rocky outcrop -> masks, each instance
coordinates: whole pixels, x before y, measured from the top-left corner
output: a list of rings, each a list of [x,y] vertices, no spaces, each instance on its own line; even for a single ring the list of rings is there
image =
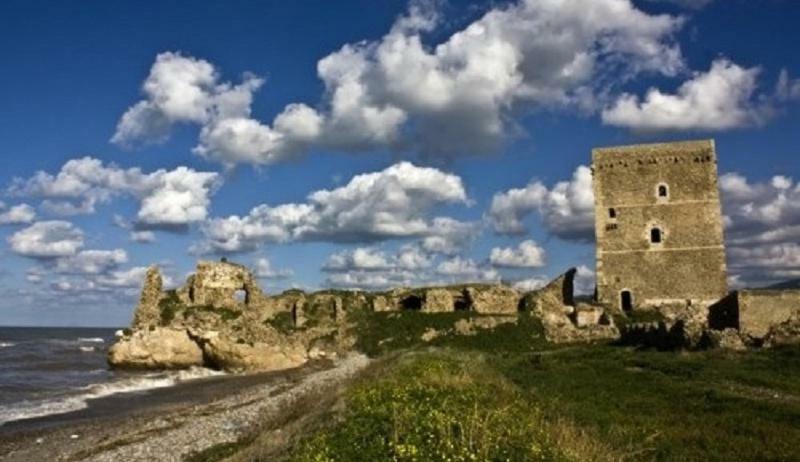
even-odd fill
[[[147,269],[139,302],[135,311],[133,325],[133,329],[139,329],[157,325],[160,317],[159,302],[162,296],[163,281],[161,275],[157,266],[152,266]]]
[[[287,369],[297,367],[307,362],[308,358],[306,347],[301,342],[286,342],[281,344],[260,342],[248,343],[244,341],[232,341],[228,338],[221,336],[216,332],[206,332],[201,339],[202,349],[209,366],[230,371],[270,371]]]
[[[143,330],[139,330],[118,340],[108,351],[108,361],[113,367],[122,368],[151,369],[180,369],[204,365],[203,351],[200,347],[188,334],[186,330],[170,328],[155,327]]]

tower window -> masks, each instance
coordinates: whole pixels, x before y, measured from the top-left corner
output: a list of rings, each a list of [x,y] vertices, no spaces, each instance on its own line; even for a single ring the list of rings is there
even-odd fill
[[[660,198],[664,198],[668,197],[668,186],[662,184],[658,186],[658,197]]]
[[[651,243],[656,244],[663,242],[662,241],[662,233],[660,229],[656,227],[651,229],[650,234],[650,239]]]
[[[609,208],[608,210],[609,218],[616,218],[617,215],[616,212],[615,208]]]

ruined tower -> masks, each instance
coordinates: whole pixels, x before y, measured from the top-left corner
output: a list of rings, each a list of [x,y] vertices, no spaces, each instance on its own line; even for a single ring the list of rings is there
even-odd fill
[[[599,148],[593,150],[593,184],[595,207],[597,300],[626,311],[667,304],[690,302],[694,305],[708,305],[727,293],[726,267],[715,148],[713,140],[706,140]]]

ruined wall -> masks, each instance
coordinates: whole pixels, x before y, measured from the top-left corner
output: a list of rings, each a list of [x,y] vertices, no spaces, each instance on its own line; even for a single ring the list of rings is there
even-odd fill
[[[188,281],[188,296],[190,305],[236,308],[245,305],[249,306],[261,303],[263,299],[263,294],[251,272],[245,266],[227,262],[200,261],[197,265],[196,272]],[[241,300],[237,299],[237,293],[243,293],[245,299]]]
[[[159,322],[160,312],[158,305],[162,295],[163,279],[157,266],[152,266],[148,268],[145,276],[139,302],[135,310],[132,324],[133,328],[143,328],[156,325]]]
[[[738,317],[740,334],[749,338],[758,339],[764,338],[772,327],[786,321],[794,315],[800,314],[800,290],[741,290],[736,292],[738,297]]]
[[[713,140],[626,146],[593,150],[597,279],[597,298],[602,303],[622,308],[621,291],[630,291],[632,306],[636,308],[690,300],[699,306],[707,305],[725,295],[727,291],[725,255],[717,177],[716,156]],[[660,238],[660,242],[652,242],[655,228]]]

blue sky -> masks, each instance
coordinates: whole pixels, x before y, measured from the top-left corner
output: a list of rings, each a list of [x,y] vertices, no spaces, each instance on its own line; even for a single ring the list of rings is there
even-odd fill
[[[199,258],[227,257],[252,266],[271,294],[287,288],[359,287],[375,290],[391,286],[501,279],[524,288],[536,287],[571,266],[579,266],[579,288],[592,290],[593,260],[590,155],[593,146],[714,137],[718,150],[731,286],[757,286],[800,276],[800,158],[796,155],[800,139],[800,57],[792,45],[800,42],[800,3],[792,1],[698,0],[526,0],[499,2],[364,1],[326,2],[158,2],[4,2],[0,7],[0,124],[3,166],[0,175],[0,325],[125,325],[129,321],[145,267],[157,262],[173,285],[181,283]]]

